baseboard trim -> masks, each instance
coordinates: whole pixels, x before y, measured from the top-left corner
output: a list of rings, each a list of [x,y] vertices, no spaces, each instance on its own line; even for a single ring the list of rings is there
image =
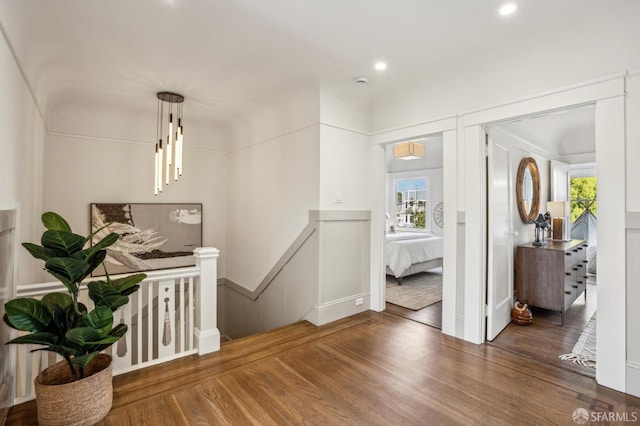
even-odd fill
[[[370,293],[362,293],[345,298],[325,303],[314,307],[308,315],[304,319],[317,326],[323,325],[370,309]],[[361,298],[363,299],[363,303],[360,305],[356,305],[356,301]]]
[[[632,362],[627,360],[626,367],[626,382],[625,391],[629,394],[640,398],[640,363]]]

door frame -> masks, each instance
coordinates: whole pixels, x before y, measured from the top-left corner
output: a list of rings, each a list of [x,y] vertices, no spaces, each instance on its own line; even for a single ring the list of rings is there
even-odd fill
[[[606,294],[597,286],[597,356],[599,361],[596,376],[597,383],[625,392],[626,334],[626,279],[625,214],[625,73],[618,73],[499,105],[469,112],[462,116],[464,192],[463,196],[465,213],[464,234],[464,319],[464,339],[479,344],[484,342],[486,325],[484,314],[486,295],[486,189],[478,186],[477,182],[483,182],[486,175],[484,156],[484,127],[502,121],[591,104],[595,104],[596,136],[596,161],[598,173],[599,197],[599,225],[598,252],[599,262],[598,277],[608,285]],[[600,211],[600,204],[606,206],[604,211]]]
[[[457,117],[454,115],[431,121],[376,133],[371,136],[371,153],[373,176],[372,206],[371,272],[371,298],[370,309],[382,312],[385,308],[385,296],[386,282],[384,258],[383,252],[384,248],[385,175],[384,162],[385,146],[406,139],[437,134],[442,134],[443,140],[443,202],[444,206],[443,253],[442,333],[462,338],[462,327],[456,324],[457,320],[456,305],[457,296],[456,285],[456,246],[457,234],[456,230],[457,190],[458,186],[457,169]]]

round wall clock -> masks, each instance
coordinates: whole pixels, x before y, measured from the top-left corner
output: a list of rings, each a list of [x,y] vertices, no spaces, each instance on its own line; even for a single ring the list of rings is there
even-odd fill
[[[433,212],[433,220],[435,223],[439,228],[443,228],[444,219],[443,216],[443,203],[441,202],[434,207]]]

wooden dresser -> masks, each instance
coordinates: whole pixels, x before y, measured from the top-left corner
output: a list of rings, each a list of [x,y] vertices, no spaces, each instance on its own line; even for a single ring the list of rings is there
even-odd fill
[[[539,247],[529,244],[518,246],[516,255],[515,288],[516,299],[532,306],[561,312],[561,322],[564,323],[564,313],[583,291],[586,299],[586,274],[587,263],[586,258],[587,244],[581,240],[573,240],[568,242],[554,241],[547,241],[545,245]]]

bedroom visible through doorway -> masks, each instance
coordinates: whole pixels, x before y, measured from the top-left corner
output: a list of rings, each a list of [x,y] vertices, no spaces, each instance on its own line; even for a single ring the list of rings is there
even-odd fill
[[[423,144],[425,156],[407,160],[393,158],[393,144],[386,145],[385,164],[385,230],[384,257],[386,278],[385,291],[385,311],[442,329],[442,296],[443,274],[442,266],[443,250],[443,139],[441,135],[410,139],[415,143]]]

